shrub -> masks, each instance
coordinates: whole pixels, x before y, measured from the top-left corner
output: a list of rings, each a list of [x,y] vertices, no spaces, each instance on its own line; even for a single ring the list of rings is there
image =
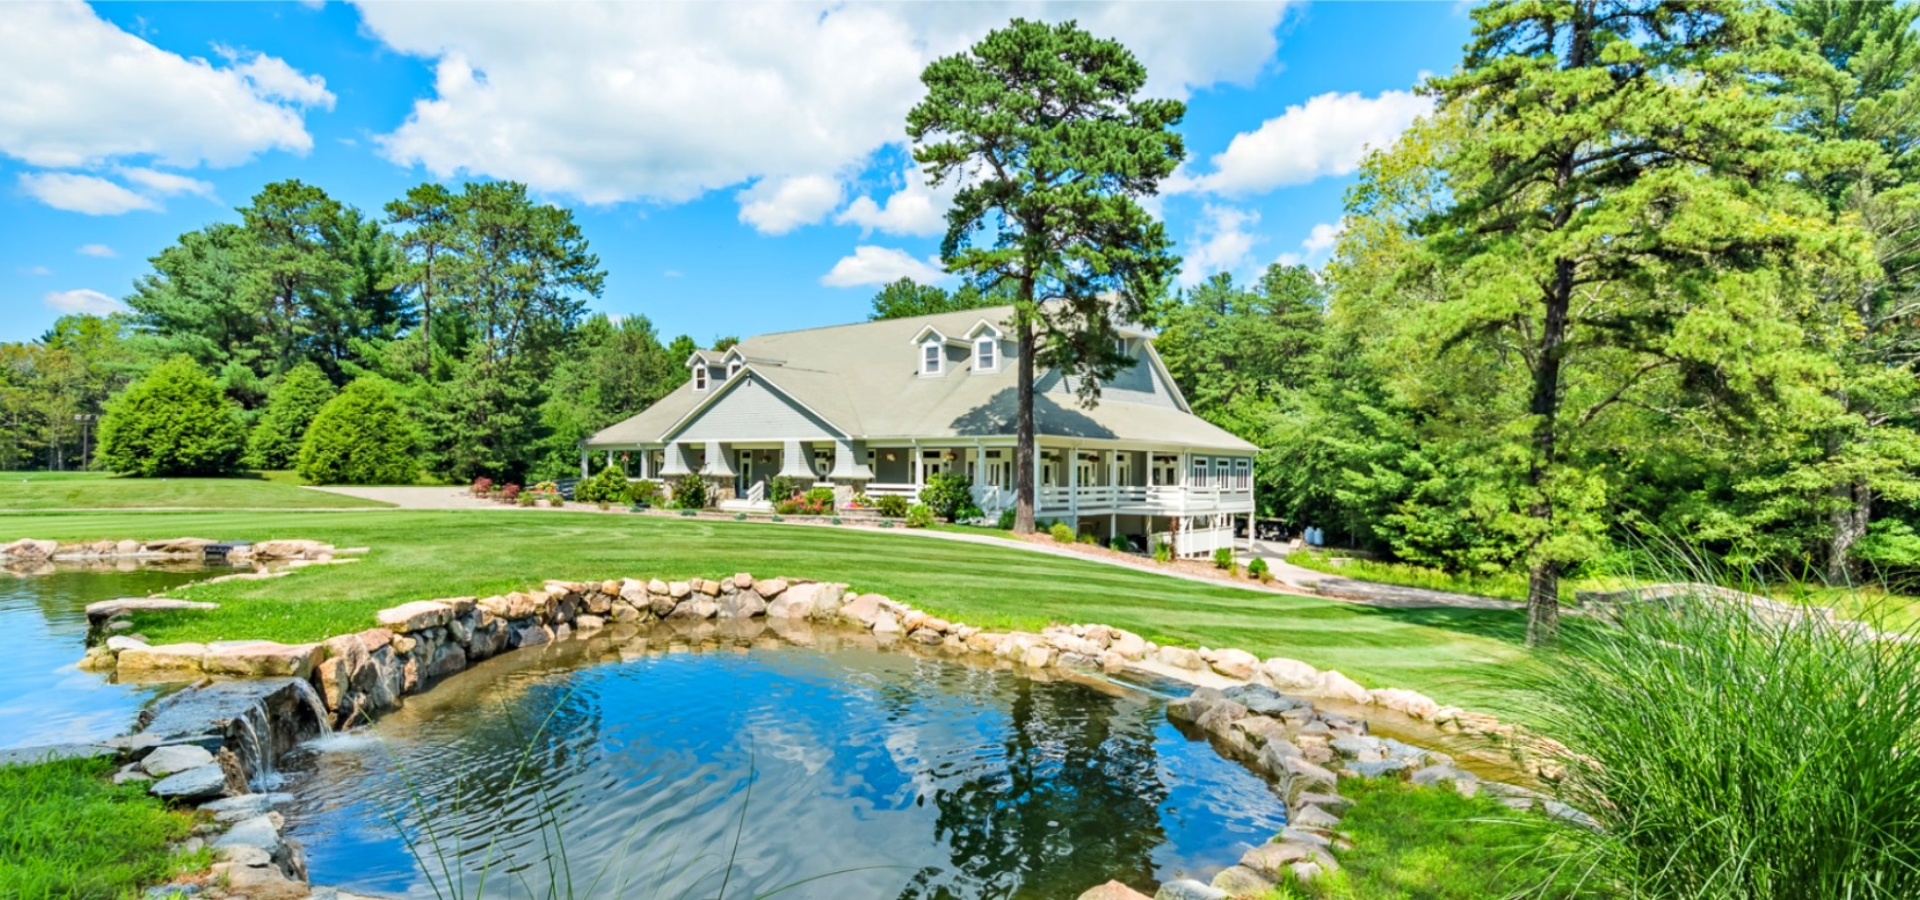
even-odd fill
[[[288,469],[294,466],[304,436],[315,416],[336,394],[335,388],[318,366],[310,362],[304,362],[285,373],[269,393],[264,411],[250,433],[245,461],[249,466],[262,469]]]
[[[625,475],[616,465],[609,463],[592,476],[579,482],[574,488],[574,499],[579,502],[588,502],[598,504],[627,503],[630,495],[630,488]]]
[[[1216,549],[1213,554],[1213,563],[1216,568],[1226,570],[1236,565],[1232,548],[1222,547]]]
[[[823,515],[832,512],[832,497],[829,489],[827,498],[823,501],[817,498],[813,490],[804,495],[795,495],[775,504],[776,512],[788,515]]]
[[[910,504],[906,497],[897,495],[886,495],[878,498],[875,506],[881,515],[890,518],[900,518],[906,516]]]
[[[736,512],[733,517],[735,521],[744,521],[747,517],[744,512]]]
[[[909,509],[905,519],[905,525],[910,528],[924,528],[931,527],[936,521],[933,509],[928,504],[915,504]]]
[[[873,508],[874,504],[873,500],[864,492],[857,492],[852,495],[847,504],[848,508],[867,509]]]
[[[558,486],[556,482],[552,481],[542,481],[535,484],[531,490],[537,493],[545,495],[558,493]]]
[[[1172,546],[1167,541],[1157,541],[1153,550],[1153,557],[1156,562],[1161,563],[1168,563],[1172,561],[1174,555]]]
[[[1114,535],[1109,542],[1109,548],[1116,551],[1125,552],[1130,552],[1130,547],[1126,539],[1118,535]]]
[[[1920,646],[1909,633],[1890,640],[1814,614],[1783,622],[1739,600],[1700,596],[1631,606],[1616,613],[1612,624],[1568,630],[1553,664],[1529,670],[1531,688],[1544,698],[1540,730],[1566,744],[1568,769],[1561,791],[1567,803],[1597,819],[1599,829],[1573,833],[1582,845],[1577,870],[1617,873],[1617,896],[1731,900],[1783,897],[1920,897],[1920,733]]]
[[[1090,533],[1079,535],[1078,543],[1090,546],[1097,546],[1098,542],[1094,535]]]
[[[661,495],[662,487],[658,482],[648,480],[640,480],[629,483],[627,498],[628,502],[635,506],[648,507],[658,504]]]
[[[951,473],[938,473],[929,477],[919,496],[920,501],[929,507],[932,514],[951,522],[961,518],[963,510],[972,507],[971,480],[962,475]]]
[[[842,525],[842,520],[839,516],[834,516],[829,520],[831,525]]]
[[[470,486],[470,492],[473,496],[480,497],[486,497],[493,491],[494,483],[490,478],[484,477],[476,477]]]
[[[689,511],[703,509],[708,505],[709,491],[707,482],[697,473],[691,473],[674,480],[670,491],[672,504],[675,508]]]
[[[815,486],[807,491],[803,497],[810,503],[819,504],[831,509],[835,501],[835,492],[833,488],[828,486]]]
[[[775,514],[770,517],[770,521],[775,522],[784,522],[785,518],[781,515]]]
[[[107,403],[98,430],[97,462],[109,471],[145,477],[172,476],[213,476],[233,473],[238,467],[246,434],[237,408],[226,399],[216,381],[189,357],[176,356],[160,364]]]
[[[1014,528],[1016,519],[1016,509],[1009,507],[1001,510],[998,516],[996,525],[997,529],[1009,531]]]
[[[1076,539],[1076,532],[1064,522],[1054,522],[1048,531],[1054,540],[1060,543],[1069,544],[1074,543]]]
[[[1248,563],[1247,570],[1248,574],[1264,583],[1270,581],[1272,576],[1269,570],[1269,566],[1265,559],[1256,557]]]
[[[315,484],[409,484],[417,479],[416,440],[412,423],[389,381],[368,375],[350,383],[316,415],[302,442],[297,469],[301,477]]]
[[[550,508],[560,508],[565,506],[566,500],[560,493],[556,492],[547,496],[547,503]]]
[[[530,491],[518,493],[517,504],[522,507],[533,507],[537,504],[540,495]]]
[[[799,493],[798,485],[795,479],[789,476],[777,475],[767,480],[766,499],[775,503],[792,498]]]
[[[499,498],[502,502],[511,503],[516,503],[521,494],[521,487],[516,484],[506,484],[501,492]]]

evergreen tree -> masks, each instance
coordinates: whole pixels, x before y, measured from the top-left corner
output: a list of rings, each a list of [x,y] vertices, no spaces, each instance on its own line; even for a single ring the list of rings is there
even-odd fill
[[[270,392],[264,412],[250,433],[246,461],[249,466],[260,469],[288,469],[294,464],[306,431],[315,416],[335,395],[335,389],[319,367],[311,363],[303,363],[286,373]]]
[[[298,450],[297,473],[306,481],[316,484],[410,484],[417,478],[416,439],[411,418],[390,383],[374,376],[356,379],[322,407],[307,430]]]
[[[237,469],[245,437],[237,409],[225,398],[215,380],[189,357],[178,355],[159,365],[108,403],[99,427],[98,463],[114,472],[143,476],[208,476],[229,474]]]

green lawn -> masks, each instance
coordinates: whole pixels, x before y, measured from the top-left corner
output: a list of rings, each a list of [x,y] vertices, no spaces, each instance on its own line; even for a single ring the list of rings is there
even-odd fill
[[[173,855],[168,842],[184,839],[195,823],[192,813],[169,811],[141,785],[113,786],[105,778],[114,768],[107,760],[70,760],[29,766],[0,767],[0,863],[0,896],[17,900],[106,900],[137,895],[141,887],[165,880],[175,872],[202,869],[212,860],[206,849],[186,858]]]
[[[389,504],[303,488],[284,478],[188,478],[146,479],[87,472],[0,472],[0,510],[101,509],[181,509],[228,508],[279,509],[304,508],[360,508],[385,507]]]
[[[1605,896],[1597,892],[1576,890],[1577,880],[1563,861],[1573,855],[1568,843],[1545,817],[1514,813],[1490,798],[1464,798],[1449,790],[1415,788],[1403,781],[1342,781],[1341,791],[1356,803],[1340,827],[1352,837],[1354,847],[1336,854],[1342,870],[1307,888],[1286,884],[1268,900],[1502,900],[1506,898],[1561,900]]]
[[[88,539],[190,535],[218,539],[316,538],[342,546],[369,546],[373,552],[353,565],[310,568],[280,579],[217,584],[182,592],[189,597],[223,603],[217,612],[153,615],[136,624],[155,641],[263,638],[301,642],[371,627],[376,609],[413,599],[495,593],[536,586],[545,578],[594,579],[629,576],[715,577],[743,570],[849,582],[856,590],[881,592],[941,615],[980,626],[1037,628],[1051,622],[1099,622],[1127,628],[1159,641],[1242,648],[1263,655],[1283,655],[1342,671],[1367,685],[1421,689],[1440,701],[1523,720],[1529,704],[1508,686],[1511,672],[1530,658],[1522,646],[1524,623],[1518,612],[1470,610],[1381,610],[1333,601],[1173,579],[1152,573],[991,545],[938,539],[895,530],[812,527],[719,520],[502,509],[441,512],[152,512],[0,514],[0,538]]]

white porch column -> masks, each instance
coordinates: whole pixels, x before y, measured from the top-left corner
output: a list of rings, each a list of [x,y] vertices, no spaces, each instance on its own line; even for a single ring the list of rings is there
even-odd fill
[[[923,452],[916,440],[910,448],[913,455],[913,462],[912,473],[913,483],[916,488],[925,487]]]
[[[1073,520],[1074,528],[1078,529],[1078,464],[1081,451],[1077,444],[1070,447],[1066,475],[1069,517]]]
[[[605,465],[609,467],[613,466],[615,461],[615,454],[613,449],[609,448],[606,453],[606,461]]]
[[[589,465],[590,452],[583,447],[580,452],[580,474],[583,479],[590,476]]]
[[[1033,480],[1034,490],[1033,505],[1036,518],[1042,506],[1043,478],[1044,465],[1043,460],[1043,449],[1036,438],[1033,456]]]
[[[736,477],[737,473],[720,441],[706,441],[706,465],[704,474],[719,477]]]
[[[816,477],[811,468],[810,454],[803,447],[802,442],[796,440],[784,441],[782,465],[779,471],[780,476],[812,480]]]
[[[872,481],[873,473],[864,461],[864,442],[837,440],[834,443],[835,448],[832,468],[828,477],[835,480],[853,480]]]

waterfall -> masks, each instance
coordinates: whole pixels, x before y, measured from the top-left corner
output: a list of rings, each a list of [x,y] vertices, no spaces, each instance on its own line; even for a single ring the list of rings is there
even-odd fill
[[[239,760],[251,788],[268,791],[279,783],[277,758],[309,738],[331,734],[330,722],[319,694],[306,680],[295,678],[272,678],[233,682],[220,682],[188,689],[172,695],[155,706],[145,731],[168,741],[188,740],[231,751]]]

